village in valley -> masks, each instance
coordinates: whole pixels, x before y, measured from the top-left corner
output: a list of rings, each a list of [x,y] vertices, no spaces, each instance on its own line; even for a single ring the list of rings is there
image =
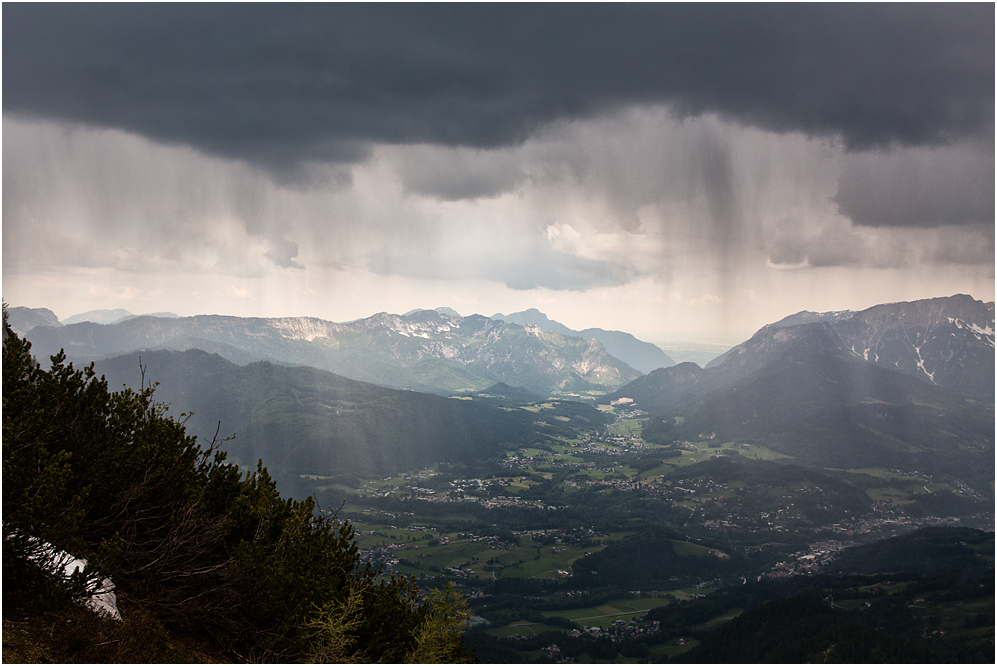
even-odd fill
[[[647,414],[624,402],[603,409],[612,419],[602,428],[585,427],[510,450],[490,465],[471,469],[444,464],[351,485],[337,479],[311,477],[318,497],[343,499],[338,515],[353,523],[362,558],[382,568],[382,575],[416,576],[424,585],[452,581],[467,597],[474,615],[470,628],[556,661],[567,660],[556,643],[538,647],[529,642],[545,632],[561,632],[570,640],[605,640],[620,644],[661,632],[658,620],[648,619],[648,611],[680,601],[698,599],[726,586],[820,574],[843,549],[929,525],[960,524],[959,518],[917,517],[904,510],[918,493],[962,492],[958,484],[898,470],[859,470],[862,481],[881,480],[862,490],[847,482],[847,472],[830,478],[786,464],[778,468],[795,472],[767,477],[751,463],[791,459],[758,443],[719,442],[714,433],[704,433],[701,441],[684,441],[664,446],[645,441],[641,433]],[[670,577],[670,586],[657,583],[646,589],[595,589],[578,581],[579,570],[590,556],[610,547],[625,548],[630,538],[657,521],[673,525],[672,548],[684,561],[701,563]],[[685,636],[662,637],[656,655],[675,655],[697,643]],[[509,590],[515,590],[538,610],[503,610]],[[544,416],[535,421],[539,433],[553,421],[562,427],[570,417]],[[727,609],[704,622],[719,622],[732,617]],[[725,465],[736,458],[748,465]]]

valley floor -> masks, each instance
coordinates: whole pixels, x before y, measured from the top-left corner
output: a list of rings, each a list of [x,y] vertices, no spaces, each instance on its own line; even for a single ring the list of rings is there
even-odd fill
[[[762,445],[717,441],[705,432],[702,440],[661,447],[642,439],[643,413],[611,408],[617,419],[601,431],[579,428],[572,437],[555,437],[506,452],[503,458],[475,467],[439,465],[386,478],[348,482],[334,477],[304,477],[323,505],[342,506],[339,516],[353,522],[363,556],[391,573],[418,577],[424,586],[452,581],[464,591],[475,614],[467,638],[488,659],[537,661],[575,659],[579,661],[641,661],[675,657],[693,648],[713,630],[769,594],[760,593],[748,601],[728,592],[740,586],[789,585],[830,571],[843,550],[928,527],[949,526],[993,530],[993,510],[978,492],[959,479],[939,478],[921,471],[892,469],[814,470],[795,466],[790,458]],[[989,595],[938,621],[924,620],[922,641],[942,637],[936,626],[950,626],[947,636],[977,632],[978,606],[994,599]],[[656,571],[636,567],[644,555],[638,542],[651,529],[665,529],[672,554]],[[634,571],[612,578],[589,569],[602,556],[635,562]],[[925,498],[953,498],[951,511],[933,514],[924,510]],[[696,604],[704,607],[691,615],[697,620],[674,621],[666,610]],[[857,599],[835,601],[836,607],[857,614]],[[892,596],[903,590],[888,582],[879,586]],[[993,563],[992,539],[985,560]],[[994,637],[991,612],[988,637]]]

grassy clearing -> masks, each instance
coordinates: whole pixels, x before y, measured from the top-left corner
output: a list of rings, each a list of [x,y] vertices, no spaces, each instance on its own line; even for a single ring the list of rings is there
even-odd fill
[[[442,574],[417,567],[414,567],[403,564],[396,564],[393,568],[393,572],[401,575],[410,576],[415,576],[420,579],[425,578],[436,578],[441,576]]]
[[[491,628],[485,630],[485,632],[493,636],[503,638],[517,635],[524,636],[536,636],[544,632],[555,631],[567,633],[567,629],[553,625],[525,622],[527,621],[520,621],[503,627]]]
[[[619,531],[610,533],[608,537],[604,537],[602,540],[603,542],[610,541],[619,541],[638,532],[631,530],[629,531]]]
[[[706,586],[699,588],[693,586],[679,589],[668,592],[679,600],[683,600],[695,598],[712,593],[716,589],[712,587]]]
[[[602,546],[598,546],[583,548],[579,546],[563,545],[559,546],[545,546],[539,549],[532,547],[522,547],[508,551],[494,559],[504,567],[496,571],[497,577],[528,577],[535,578],[558,577],[558,571],[570,571],[573,563],[584,555],[601,550]]]
[[[652,647],[649,654],[652,658],[671,658],[689,650],[696,646],[701,642],[694,638],[684,639],[676,638],[663,645]],[[680,640],[688,641],[684,644],[679,644]]]
[[[695,631],[709,631],[715,629],[721,624],[730,620],[738,616],[744,612],[744,609],[734,608],[701,624],[694,627]]]
[[[686,541],[672,539],[672,543],[676,554],[680,556],[691,556],[696,557],[715,556],[714,553],[720,553],[724,552],[714,548],[709,548],[701,545]]]
[[[709,454],[697,451],[693,452],[683,450],[680,456],[671,458],[668,459],[668,463],[678,466],[687,466],[708,459]]]
[[[647,480],[657,478],[666,474],[673,466],[667,463],[663,463],[640,474],[640,478],[643,480]]]
[[[895,594],[905,589],[910,583],[906,582],[902,582],[898,583],[880,583],[862,586],[857,589],[868,592],[873,590],[880,589],[889,594]]]
[[[775,451],[763,446],[755,444],[751,444],[746,448],[737,448],[741,455],[748,458],[760,460],[782,460],[791,459],[792,457]]]
[[[663,471],[652,472],[658,474],[666,473],[669,467],[689,465],[704,461],[725,451],[736,451],[741,457],[759,460],[789,460],[793,458],[762,446],[753,444],[746,447],[742,444],[736,444],[732,442],[724,442],[718,447],[710,447],[708,440],[698,442],[686,442],[685,446],[694,446],[695,450],[682,449],[680,457],[667,458],[663,463]]]
[[[362,549],[391,544],[416,544],[428,542],[432,537],[424,534],[417,536],[413,536],[413,533],[403,529],[388,529],[378,528],[369,533],[356,538],[357,546]]]
[[[884,501],[901,501],[909,499],[909,493],[899,489],[891,487],[884,487],[880,488],[870,488],[865,491],[872,499]]]
[[[598,606],[577,609],[546,611],[542,612],[545,617],[552,617],[559,616],[564,617],[584,626],[607,628],[616,620],[625,620],[638,619],[650,609],[670,604],[670,599],[660,598],[617,599]]]
[[[406,544],[394,551],[395,557],[406,562],[395,567],[401,573],[421,575],[433,575],[449,568],[457,568],[473,573],[472,577],[492,579],[532,577],[536,578],[559,577],[559,571],[570,571],[573,562],[586,554],[600,550],[602,546],[584,547],[568,545],[541,546],[523,538],[520,545],[507,548],[497,548],[487,541],[471,541],[458,539],[456,534],[451,534],[451,543],[432,546],[428,546],[423,543]],[[374,535],[363,538],[372,545],[380,545],[381,537]]]
[[[623,419],[607,426],[608,429],[611,433],[618,434],[624,433],[638,435],[642,433],[643,424],[648,420],[646,419]]]
[[[862,474],[893,481],[921,482],[919,478],[913,475],[884,468],[874,467],[872,468],[855,468],[841,469],[833,468],[833,471],[842,471],[857,474]]]
[[[994,603],[994,596],[962,602],[947,602],[936,604],[923,608],[912,608],[911,610],[929,620],[933,630],[945,631],[946,635],[959,636],[983,636],[987,635],[992,638],[994,634],[994,626],[977,626],[973,621],[977,615],[987,615],[993,613]]]

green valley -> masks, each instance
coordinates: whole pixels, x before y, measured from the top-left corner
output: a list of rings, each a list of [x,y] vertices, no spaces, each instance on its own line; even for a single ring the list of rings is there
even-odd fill
[[[323,505],[337,509],[354,524],[361,553],[386,571],[430,581],[452,581],[467,597],[475,617],[467,637],[484,659],[537,661],[551,658],[551,644],[592,661],[609,661],[625,647],[637,659],[673,657],[699,644],[710,632],[759,602],[726,592],[747,584],[776,591],[763,594],[776,599],[787,582],[821,574],[858,546],[932,525],[966,525],[992,530],[993,508],[961,479],[883,468],[819,470],[794,464],[793,459],[757,442],[749,445],[712,438],[656,444],[642,438],[649,417],[624,403],[599,409],[611,420],[597,427],[558,412],[558,403],[540,402],[517,407],[534,415],[532,445],[505,448],[502,456],[472,464],[442,463],[378,479],[301,477]],[[945,494],[963,510],[956,513],[924,511],[922,497]],[[683,622],[667,629],[655,613],[673,606],[684,609]],[[978,570],[993,566],[993,534],[981,552]],[[687,610],[705,604],[703,616]]]

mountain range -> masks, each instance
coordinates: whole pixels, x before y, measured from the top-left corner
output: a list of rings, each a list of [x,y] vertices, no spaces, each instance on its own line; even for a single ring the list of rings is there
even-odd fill
[[[594,339],[601,343],[609,354],[623,361],[632,367],[646,374],[656,369],[675,365],[675,361],[656,345],[639,340],[629,333],[598,328],[590,328],[579,331],[573,330],[551,319],[535,308],[506,315],[499,313],[492,315],[491,319],[497,319],[526,326],[535,326],[544,331],[561,333],[566,336],[580,337],[587,340]]]
[[[86,362],[139,352],[198,349],[219,357],[203,357],[203,364],[232,376],[236,367],[266,361],[287,366],[309,366],[298,373],[328,371],[357,382],[450,395],[492,391],[497,395],[588,398],[607,405],[623,399],[653,417],[644,425],[644,438],[654,442],[712,439],[761,444],[806,464],[837,468],[888,466],[937,471],[975,480],[980,489],[992,482],[994,437],[994,304],[959,296],[880,305],[858,312],[798,313],[767,326],[703,368],[691,362],[658,368],[645,375],[611,355],[596,337],[568,329],[535,310],[509,315],[463,317],[450,309],[415,310],[405,315],[381,314],[342,324],[311,318],[244,318],[209,315],[177,318],[137,317],[107,325],[86,322],[54,327],[52,312],[11,310],[11,320],[42,322],[27,333],[38,359],[64,348],[71,359]],[[295,395],[302,395],[300,373],[279,384]],[[183,360],[185,372],[197,374],[198,363]],[[199,406],[178,395],[175,404]],[[170,381],[184,385],[184,375],[173,374]],[[252,419],[242,414],[234,422],[252,424]],[[353,386],[359,395],[374,389]],[[267,377],[284,376],[271,369]]]
[[[605,405],[624,399],[652,416],[644,428],[645,438],[660,442],[709,439],[760,443],[812,465],[840,468],[887,466],[934,471],[974,479],[974,484],[990,493],[994,467],[994,384],[993,303],[982,303],[961,295],[943,299],[884,305],[857,313],[800,314],[765,327],[704,369],[690,362],[655,371],[597,400]]]
[[[60,321],[52,311],[46,308],[37,308],[15,307],[8,309],[9,321],[12,330],[19,335],[23,335],[36,326],[51,326],[56,327],[84,322],[91,322],[101,324],[113,324],[140,316],[147,316],[169,318],[175,318],[179,315],[169,312],[148,313],[144,315],[136,315],[124,309],[106,310],[108,309],[94,310],[74,315]]]
[[[215,315],[173,318],[146,316],[129,318],[107,325],[85,322],[63,326],[37,325],[26,332],[37,357],[42,359],[64,348],[70,360],[86,362],[146,349],[199,349],[217,354],[241,366],[262,359],[285,365],[302,365],[323,369],[357,380],[385,386],[445,394],[482,390],[500,381],[545,396],[575,396],[596,395],[620,387],[640,375],[638,371],[608,353],[600,342],[475,315],[463,317],[451,311],[417,310],[407,315],[378,314],[361,320],[339,324],[315,318],[245,318]]]

